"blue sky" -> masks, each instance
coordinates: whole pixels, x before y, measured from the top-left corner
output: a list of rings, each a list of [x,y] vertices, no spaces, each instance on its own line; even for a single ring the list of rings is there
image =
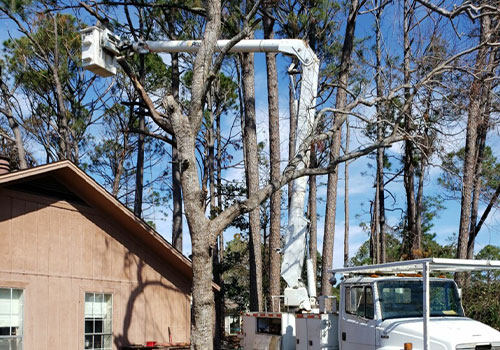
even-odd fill
[[[353,256],[362,243],[368,239],[368,235],[361,229],[360,224],[369,220],[369,201],[373,199],[374,194],[373,181],[373,174],[375,170],[375,161],[366,157],[362,157],[349,164],[350,238],[350,256]],[[258,138],[258,142],[268,142],[267,125],[267,101],[265,61],[265,54],[255,54],[256,103]],[[434,220],[433,232],[437,234],[436,240],[442,244],[448,244],[451,237],[458,232],[458,228],[460,212],[460,200],[447,200],[443,202],[444,208]],[[282,156],[282,168],[284,167],[288,153],[288,87],[289,79],[286,73],[287,60],[281,57],[278,61],[279,69],[280,117],[281,123],[280,127]],[[337,204],[336,226],[334,252],[334,267],[340,267],[343,263],[344,213],[343,209],[344,193],[344,165],[341,165]],[[476,251],[488,244],[500,244],[500,213],[496,210],[491,212],[488,223],[481,231],[476,242]],[[318,217],[318,249],[321,250],[323,240],[325,203],[326,197],[326,176],[318,178],[318,184],[322,183],[318,190]],[[432,166],[426,175],[424,194],[431,195],[444,194],[442,188],[438,185],[437,180],[441,172],[439,166]],[[395,197],[395,207],[403,208],[405,204],[405,197],[403,185],[401,181],[390,184],[387,188]],[[396,226],[400,220],[400,211],[386,211],[388,225]],[[227,171],[224,177],[227,180],[239,180],[244,177],[241,169]],[[464,144],[464,135],[463,133],[448,141],[450,149]],[[400,153],[403,146],[399,143],[394,145],[388,152],[392,155],[397,157]],[[185,254],[190,254],[190,244],[189,237],[184,235],[184,250]],[[231,240],[237,231],[231,228],[225,231],[225,240]],[[170,232],[170,223],[159,224],[161,232]],[[490,139],[490,144],[494,149],[499,137],[493,135]],[[286,212],[282,212],[282,232],[286,224]],[[390,208],[392,204],[392,198],[387,198],[386,207]],[[362,139],[360,134],[351,136],[351,140]],[[355,146],[356,141],[352,141],[351,148]],[[485,209],[481,207],[481,213]]]
[[[373,184],[374,160],[365,157],[350,163],[350,191],[349,195],[350,207],[350,255],[352,256],[362,243],[368,239],[367,235],[360,227],[360,223],[368,220],[369,201],[373,199],[374,191]],[[267,142],[267,87],[264,54],[255,54],[256,107],[258,123],[258,141]],[[283,165],[284,167],[288,152],[287,136],[288,126],[288,86],[289,80],[286,70],[289,60],[278,55],[280,103],[281,135]],[[448,238],[458,231],[458,227],[460,211],[460,202],[455,200],[448,200],[443,203],[445,208],[434,221],[435,226],[432,231],[437,233],[437,240],[441,243],[448,243]],[[341,178],[339,182],[334,255],[334,267],[341,267],[343,260],[344,214],[343,210],[344,190],[343,165],[341,165]],[[486,225],[484,226],[477,239],[476,249],[478,250],[488,244],[500,244],[500,214],[498,210],[493,210]],[[441,170],[437,165],[429,169],[426,179],[425,193],[429,195],[436,195],[444,192],[436,182]],[[318,191],[318,197],[322,199],[318,204],[319,221],[318,226],[318,248],[321,249],[323,236],[326,185],[322,185]],[[170,217],[165,220],[160,220],[163,216],[159,210],[150,214],[156,223],[158,231],[170,240],[171,225]],[[398,207],[404,208],[404,189],[401,182],[394,182],[386,189],[394,195]],[[371,17],[365,15],[360,18],[357,35],[368,35],[371,29]],[[450,150],[463,145],[465,136],[463,132],[446,141]],[[498,130],[493,130],[489,139],[489,143],[498,157],[500,151]],[[227,171],[223,176],[228,180],[234,179],[240,180],[244,177],[241,169]],[[401,217],[398,211],[391,212],[387,211],[388,225],[396,225]],[[8,30],[12,30],[11,35],[18,35],[10,23],[2,23],[3,28],[8,28],[0,33],[0,40],[8,39]],[[190,254],[191,249],[187,226],[185,225],[183,250],[186,255]],[[394,23],[384,30],[387,35],[386,40],[390,40],[397,30],[398,24]],[[362,135],[355,133],[352,137],[353,142],[351,148],[362,142]],[[401,145],[396,144],[388,151],[394,155],[398,155],[401,150]],[[225,234],[225,241],[230,240],[236,232],[234,229],[228,229]],[[318,178],[318,183],[326,184],[326,177]],[[282,216],[282,223],[285,227],[286,216]],[[390,206],[392,200],[388,198],[386,206]],[[464,128],[463,124],[456,128]],[[228,124],[233,122],[228,118]]]

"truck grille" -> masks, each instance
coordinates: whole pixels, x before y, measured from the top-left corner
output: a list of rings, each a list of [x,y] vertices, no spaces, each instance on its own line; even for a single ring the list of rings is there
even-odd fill
[[[500,343],[492,343],[488,344],[483,343],[479,344],[460,344],[456,346],[456,350],[500,350]]]

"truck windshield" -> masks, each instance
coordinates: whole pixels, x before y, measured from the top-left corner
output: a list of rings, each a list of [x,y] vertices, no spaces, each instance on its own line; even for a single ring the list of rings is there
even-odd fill
[[[380,303],[382,315],[382,319],[414,317],[422,317],[423,311],[423,290],[422,281],[415,280],[411,281],[399,281],[396,280],[392,281],[382,281],[377,283]],[[451,281],[430,281],[430,316],[463,316],[463,311],[460,302],[456,285]]]

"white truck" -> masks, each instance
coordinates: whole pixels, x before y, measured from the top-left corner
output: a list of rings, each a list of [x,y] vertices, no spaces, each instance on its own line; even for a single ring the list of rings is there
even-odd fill
[[[500,349],[500,331],[466,317],[461,304],[460,291],[453,280],[442,276],[430,278],[432,272],[444,273],[500,269],[500,261],[445,259],[430,258],[417,260],[331,270],[333,274],[341,273],[345,276],[340,285],[340,301],[338,311],[334,304],[333,310],[318,310],[312,313],[272,313],[246,314],[243,319],[242,347],[246,350],[250,349],[321,350],[331,349],[352,350],[407,350],[411,349],[440,350],[465,350]],[[282,342],[289,334],[295,341]],[[292,317],[296,323],[291,322]]]
[[[303,216],[307,177],[295,179],[288,216],[289,221],[283,251],[281,274],[288,284],[282,297],[287,312],[266,312],[250,313],[243,316],[242,347],[246,350],[253,349],[312,350],[401,350],[421,349],[426,350],[473,350],[500,349],[500,332],[464,316],[459,290],[453,280],[444,278],[430,278],[431,271],[452,272],[500,269],[500,261],[487,261],[436,259],[427,259],[330,270],[334,274],[340,273],[347,277],[340,283],[340,306],[338,312],[336,302],[330,310],[325,309],[327,296],[316,298],[315,281],[309,256],[306,261],[308,274],[307,287],[300,278],[305,255],[305,246],[307,231],[307,221]],[[313,51],[302,40],[283,39],[279,40],[241,40],[229,52],[279,52],[297,57],[301,64],[300,96],[297,102],[298,121],[296,150],[302,160],[292,165],[297,169],[308,167],[308,148],[305,142],[316,126],[315,110],[319,67],[319,61]],[[82,60],[84,68],[104,77],[115,75],[117,68],[116,57],[120,55],[123,42],[108,29],[95,26],[82,30]],[[132,43],[132,47],[140,53],[155,52],[196,52],[201,42],[195,41],[149,41]],[[220,50],[227,44],[228,40],[219,40],[216,48]]]

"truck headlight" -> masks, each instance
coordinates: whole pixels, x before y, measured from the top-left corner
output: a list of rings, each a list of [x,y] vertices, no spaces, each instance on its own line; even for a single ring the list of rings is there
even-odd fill
[[[404,350],[412,350],[412,343],[404,343]]]

